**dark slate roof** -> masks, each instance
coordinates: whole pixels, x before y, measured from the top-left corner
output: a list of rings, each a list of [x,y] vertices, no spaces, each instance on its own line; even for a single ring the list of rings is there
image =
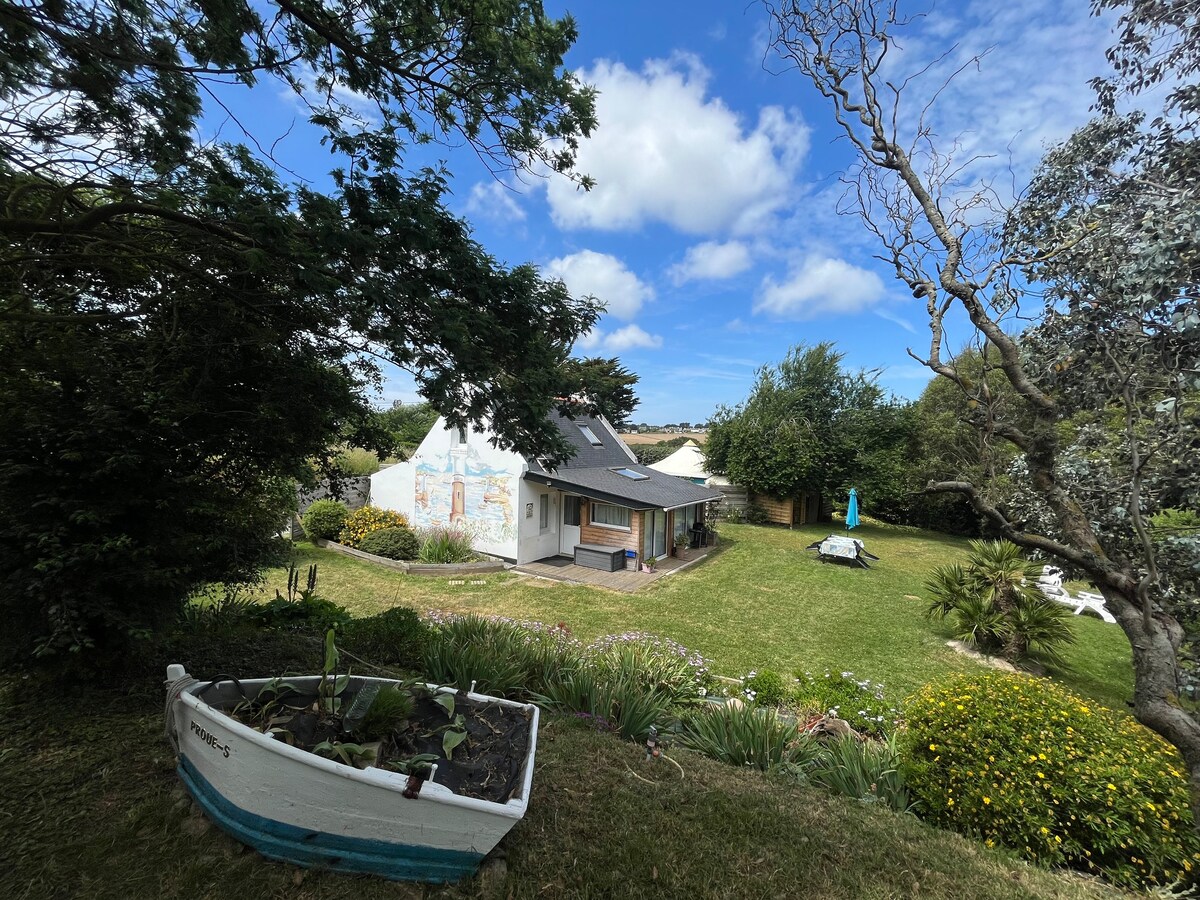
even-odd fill
[[[551,472],[535,460],[528,460],[527,480],[573,492],[604,502],[609,502],[639,510],[671,508],[719,499],[724,495],[720,492],[637,464],[636,458],[604,420],[583,416],[573,419],[552,412],[552,419],[570,444],[576,448],[576,455]],[[616,473],[621,467],[648,476],[643,480],[634,480]],[[578,425],[586,425],[601,443],[594,446],[583,434]]]
[[[575,448],[575,455],[558,467],[559,471],[570,469],[623,466],[636,462],[636,458],[605,420],[592,417],[580,416],[573,419],[552,411],[550,417],[570,445]],[[602,443],[598,446],[591,443],[583,434],[579,426],[587,426]],[[546,471],[538,462],[537,467],[539,471]],[[535,463],[530,461],[530,470],[534,469]]]

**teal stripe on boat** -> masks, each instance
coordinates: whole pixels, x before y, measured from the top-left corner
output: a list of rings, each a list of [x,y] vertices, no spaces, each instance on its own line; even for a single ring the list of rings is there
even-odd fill
[[[201,775],[185,755],[180,755],[178,772],[186,787],[211,820],[234,838],[252,847],[266,857],[307,867],[377,875],[393,880],[441,883],[456,881],[474,874],[484,854],[336,835],[306,829],[260,816],[237,807]]]

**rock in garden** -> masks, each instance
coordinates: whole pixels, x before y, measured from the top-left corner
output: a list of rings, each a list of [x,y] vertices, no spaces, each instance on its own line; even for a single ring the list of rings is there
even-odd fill
[[[846,720],[827,715],[818,720],[810,729],[809,734],[815,738],[821,739],[838,738],[853,736],[860,737]]]

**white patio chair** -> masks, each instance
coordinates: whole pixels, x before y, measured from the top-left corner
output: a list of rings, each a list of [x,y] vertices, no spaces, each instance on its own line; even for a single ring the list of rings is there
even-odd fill
[[[1111,624],[1117,621],[1106,608],[1104,598],[1098,594],[1080,591],[1073,597],[1062,585],[1062,571],[1054,566],[1043,566],[1042,574],[1038,579],[1037,585],[1044,595],[1056,602],[1073,607],[1075,615],[1080,615],[1084,609],[1090,609],[1097,613],[1103,621]]]

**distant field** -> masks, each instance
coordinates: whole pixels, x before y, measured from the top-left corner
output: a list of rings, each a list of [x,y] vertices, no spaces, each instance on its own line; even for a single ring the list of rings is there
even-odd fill
[[[626,444],[650,444],[681,437],[690,438],[700,445],[705,442],[707,435],[703,433],[676,434],[661,432],[652,432],[648,433],[623,433],[619,435]]]

